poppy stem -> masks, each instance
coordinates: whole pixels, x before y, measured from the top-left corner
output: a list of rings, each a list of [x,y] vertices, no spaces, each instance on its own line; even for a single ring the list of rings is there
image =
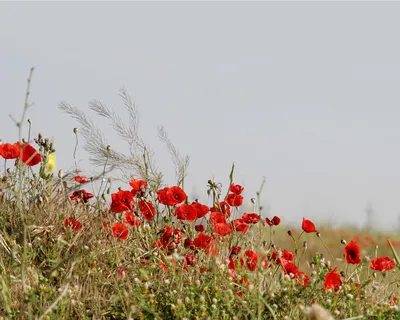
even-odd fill
[[[335,259],[331,252],[329,248],[323,240],[319,232],[317,234],[318,237],[322,242],[325,248],[326,248],[332,259],[332,262],[336,261],[335,260]]]

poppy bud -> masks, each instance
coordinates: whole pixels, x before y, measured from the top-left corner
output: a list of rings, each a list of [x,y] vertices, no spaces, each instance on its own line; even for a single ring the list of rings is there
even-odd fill
[[[109,153],[111,150],[111,146],[109,145],[107,145],[106,149]]]
[[[60,169],[58,173],[58,178],[61,180],[63,178],[64,174],[63,170]]]
[[[73,133],[76,134],[78,133],[78,128],[73,128]]]
[[[7,173],[9,174],[13,173],[12,172],[11,168],[7,168]]]
[[[320,232],[317,232],[316,234],[319,239],[321,236]]]
[[[306,248],[308,247],[308,245],[307,241],[304,241],[303,243],[303,247]]]
[[[27,142],[25,138],[22,138],[22,143],[26,144],[25,143]]]
[[[292,236],[292,234],[291,230],[288,230],[287,232],[289,236]]]
[[[38,140],[39,142],[42,138],[43,137],[41,133],[39,133],[38,136]]]
[[[251,201],[254,205],[256,203],[256,199],[255,198],[251,198]]]
[[[30,119],[28,119],[27,122],[31,125],[32,124],[32,120]]]
[[[344,279],[345,275],[344,271],[341,271],[340,273],[341,277],[343,277]]]
[[[346,240],[342,239],[341,242],[344,246],[345,245],[347,244]]]
[[[101,196],[104,201],[106,201],[106,197],[104,193],[103,192],[102,196]]]

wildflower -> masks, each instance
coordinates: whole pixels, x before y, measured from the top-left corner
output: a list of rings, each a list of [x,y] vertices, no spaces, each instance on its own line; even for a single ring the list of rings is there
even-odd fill
[[[145,220],[150,221],[152,221],[155,215],[155,209],[151,202],[142,200],[138,202],[139,209],[143,216]]]
[[[240,195],[244,189],[245,188],[237,184],[235,185],[236,184],[231,184],[229,189],[233,194]]]
[[[183,189],[182,189],[178,186],[169,187],[166,193],[168,201],[167,205],[171,205],[172,206],[182,203],[187,197],[187,196]]]
[[[184,248],[186,249],[190,248],[191,249],[195,249],[195,246],[193,240],[189,238],[186,238],[184,242]]]
[[[246,223],[244,223],[243,219],[241,219],[239,218],[232,221],[232,225],[234,229],[235,230],[244,234],[248,231],[249,227]]]
[[[175,217],[178,219],[182,220],[193,221],[197,219],[197,214],[198,214],[196,210],[192,205],[187,204],[183,204],[175,208]]]
[[[133,179],[131,180],[130,180],[129,184],[132,188],[131,193],[135,196],[140,196],[145,193],[145,189],[147,188],[147,182],[143,180],[139,179]]]
[[[90,179],[88,177],[84,176],[78,176],[80,175],[76,176],[73,178],[75,182],[79,183],[80,184],[84,184],[90,182]]]
[[[5,159],[15,159],[19,157],[20,155],[20,144],[18,141],[17,143],[11,144],[10,143],[0,144],[0,156],[4,158]]]
[[[212,240],[213,239],[209,236],[203,233],[199,233],[195,239],[194,239],[193,243],[195,246],[195,247],[203,249],[207,248],[210,244]]]
[[[192,205],[192,207],[196,210],[197,214],[197,219],[204,217],[209,211],[210,211],[208,206],[201,204],[197,202],[193,202]]]
[[[337,291],[342,284],[342,282],[340,278],[340,275],[336,272],[337,268],[336,266],[332,271],[326,274],[324,286],[325,292],[331,289],[335,291]]]
[[[256,269],[258,261],[257,253],[251,250],[246,250],[245,253],[244,253],[247,258],[246,260],[246,264],[247,268],[251,271],[253,271]]]
[[[299,272],[296,275],[296,279],[299,284],[304,287],[307,287],[309,283],[310,279],[310,277],[305,273],[301,271],[297,271]]]
[[[271,219],[273,220],[271,220],[268,218],[265,219],[267,224],[270,226],[278,226],[280,223],[281,219],[279,217],[275,216]]]
[[[379,271],[387,271],[392,270],[396,266],[395,262],[391,259],[389,257],[385,256],[386,257],[380,257],[370,262],[370,267],[372,270]]]
[[[86,191],[87,190],[80,189],[82,190],[75,191],[70,197],[71,200],[81,200],[85,203],[87,203],[89,199],[93,198],[94,196],[93,194]]]
[[[352,264],[359,264],[361,263],[360,254],[360,249],[356,242],[352,241],[346,245],[344,249],[345,256],[346,260],[347,263]]]
[[[226,223],[217,223],[215,224],[214,225],[214,229],[219,235],[223,236],[231,234],[233,231],[230,225]]]
[[[317,232],[315,226],[312,221],[308,220],[303,217],[302,228],[304,232],[309,233],[313,232]]]
[[[112,232],[113,236],[122,240],[126,240],[129,232],[127,228],[123,223],[117,222],[112,225]]]
[[[271,260],[272,260],[280,264],[281,264],[281,258],[282,258],[288,261],[293,261],[295,258],[295,254],[292,252],[290,252],[285,249],[281,251],[273,251],[271,255]]]
[[[286,274],[291,274],[296,275],[298,272],[298,266],[293,263],[286,260],[285,259],[281,259],[283,267],[284,270]]]
[[[82,229],[82,225],[79,221],[72,217],[70,217],[64,220],[64,225],[66,228],[69,227],[75,232],[77,232],[81,230]]]
[[[247,224],[254,224],[258,223],[260,219],[260,215],[259,215],[255,213],[245,213],[244,215],[243,213],[242,220]]]
[[[195,254],[190,253],[188,254],[187,254],[184,261],[186,264],[187,265],[192,265],[196,264],[196,259],[194,255]]]
[[[234,255],[238,255],[240,253],[241,249],[241,247],[237,246],[232,246],[230,256]]]
[[[198,224],[200,225],[195,225],[195,230],[199,232],[203,232],[205,229],[204,225]]]
[[[129,211],[125,213],[123,217],[125,222],[130,226],[133,227],[133,226],[137,226],[137,227],[141,225],[141,221],[136,219],[135,220],[135,216],[132,211]]]
[[[226,224],[227,222],[225,218],[224,214],[223,214],[219,212],[211,212],[210,216],[210,220],[212,223],[214,225],[218,223],[224,223]]]
[[[37,152],[35,148],[33,147],[28,143],[26,143],[22,148],[22,162],[29,166],[33,166],[38,164],[41,160],[41,155]]]
[[[112,201],[110,210],[112,211],[110,212],[118,213],[134,209],[135,204],[134,202],[132,193],[129,191],[120,190],[116,193],[111,194]]]
[[[226,218],[229,218],[231,214],[230,209],[230,207],[228,203],[224,201],[219,203],[219,206],[215,205],[211,208],[210,209],[211,212],[218,212],[223,213]]]
[[[231,206],[238,206],[242,205],[243,199],[244,198],[240,195],[236,195],[238,194],[230,193],[226,198],[226,202]]]

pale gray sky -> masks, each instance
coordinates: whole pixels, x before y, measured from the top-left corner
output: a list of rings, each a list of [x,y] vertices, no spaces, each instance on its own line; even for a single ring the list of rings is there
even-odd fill
[[[72,132],[75,122],[58,110],[61,99],[88,111],[87,102],[95,98],[122,110],[117,91],[124,84],[139,107],[141,118],[140,134],[156,152],[159,166],[166,173],[167,183],[175,182],[166,149],[157,139],[157,125],[163,124],[180,152],[189,154],[192,160],[187,185],[189,194],[194,190],[205,196],[207,179],[212,175],[226,185],[232,161],[237,164],[237,182],[245,186],[247,199],[253,196],[264,175],[267,179],[263,197],[271,206],[271,213],[290,221],[299,221],[303,215],[320,221],[330,219],[337,222],[364,223],[366,205],[369,200],[378,213],[377,226],[397,226],[400,203],[400,2],[339,2],[197,3],[24,3],[0,2],[0,135],[4,140],[15,141],[18,134],[7,114],[19,116],[22,109],[27,75],[31,66],[36,66],[32,88],[32,100],[36,101],[28,116],[34,121],[34,131],[55,137],[57,145],[58,167],[72,167],[74,140]],[[123,149],[110,128],[104,126],[104,131],[110,134],[114,149]],[[86,155],[81,151],[78,158],[85,159]]]

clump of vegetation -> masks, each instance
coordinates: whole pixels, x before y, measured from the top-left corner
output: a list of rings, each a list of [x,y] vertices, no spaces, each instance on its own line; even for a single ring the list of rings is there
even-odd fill
[[[235,183],[235,169],[233,165],[224,191],[223,185],[211,179],[208,184],[209,203],[201,203],[186,194],[183,187],[190,158],[181,156],[161,126],[159,135],[169,149],[175,167],[177,182],[170,185],[164,183],[153,159],[153,153],[139,137],[137,108],[125,90],[121,90],[121,96],[128,113],[128,125],[117,112],[96,101],[90,103],[90,110],[110,120],[114,129],[129,145],[130,155],[125,155],[112,149],[92,120],[78,109],[61,102],[60,109],[76,119],[80,127],[74,130],[78,144],[78,134],[82,134],[91,162],[102,169],[96,177],[89,177],[80,171],[75,162],[76,170],[69,173],[55,172],[55,145],[41,134],[31,140],[31,122],[24,119],[29,108],[30,74],[23,114],[20,121],[15,121],[19,133],[18,142],[0,144],[0,156],[5,160],[0,189],[0,319],[231,319],[364,319],[398,319],[399,262],[395,249],[399,243],[380,234],[369,234],[347,230],[331,230],[304,218],[298,228],[288,230],[283,217],[263,217],[260,202],[261,186],[251,212],[241,212],[243,187]],[[113,192],[109,173],[118,171],[129,187]],[[23,126],[28,123],[28,135],[24,138]]]

